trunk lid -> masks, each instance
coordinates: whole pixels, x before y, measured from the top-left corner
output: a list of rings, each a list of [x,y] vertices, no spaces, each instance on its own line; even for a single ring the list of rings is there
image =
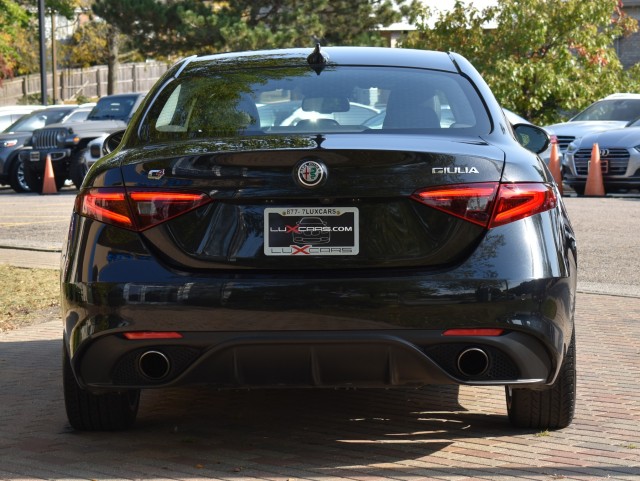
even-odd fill
[[[477,138],[448,138],[419,135],[369,135],[365,133],[290,137],[252,137],[225,142],[200,141],[147,148],[143,153],[132,156],[121,167],[126,188],[131,190],[149,188],[207,192],[213,202],[142,232],[152,249],[167,262],[181,269],[308,269],[418,267],[440,268],[459,262],[470,253],[484,235],[484,228],[427,206],[410,198],[415,191],[433,186],[500,181],[505,153]]]

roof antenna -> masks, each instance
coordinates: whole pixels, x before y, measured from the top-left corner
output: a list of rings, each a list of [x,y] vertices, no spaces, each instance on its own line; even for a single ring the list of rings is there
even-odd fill
[[[311,68],[319,75],[325,67],[328,62],[329,58],[325,53],[321,52],[321,46],[318,41],[315,48],[311,54],[307,57],[307,61]]]

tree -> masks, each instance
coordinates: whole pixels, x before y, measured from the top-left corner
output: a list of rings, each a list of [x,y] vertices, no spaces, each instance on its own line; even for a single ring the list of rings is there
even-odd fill
[[[480,71],[502,105],[517,112],[536,123],[546,124],[562,119],[562,113],[575,111],[610,93],[637,89],[639,66],[625,72],[614,49],[614,40],[637,30],[637,21],[623,14],[620,0],[498,0],[497,5],[481,11],[467,6],[458,0],[453,9],[439,15],[433,27],[426,25],[431,13],[428,8],[414,13],[420,27],[403,42],[403,47],[420,48],[458,52],[468,58]]]
[[[107,55],[108,49],[107,38],[109,31],[109,26],[105,21],[90,20],[78,26],[69,40],[63,47],[66,66],[78,68],[85,68],[94,65],[106,64],[107,60]]]
[[[131,39],[134,44],[144,53],[155,57],[162,56],[169,58],[197,53],[208,53],[237,50],[302,46],[313,46],[317,40],[327,44],[376,44],[382,42],[377,27],[381,25],[387,25],[400,19],[402,10],[407,10],[416,0],[318,0],[311,2],[300,0],[237,0],[233,2],[221,2],[194,0],[95,0],[94,12]],[[394,3],[400,5],[400,10],[393,7]]]
[[[415,2],[397,1],[398,9],[394,8],[394,2],[387,0],[319,0],[312,2],[297,0],[280,1],[262,0],[241,0],[230,3],[223,12],[234,21],[222,26],[221,31],[224,41],[221,49],[232,50],[250,48],[312,46],[317,40],[326,45],[370,45],[383,44],[378,28],[400,20],[402,10],[408,10]]]
[[[4,78],[10,77],[17,73],[30,73],[39,70],[38,51],[34,47],[38,42],[38,17],[37,0],[0,0],[0,81]],[[48,12],[53,11],[68,18],[73,18],[76,7],[89,0],[47,0],[44,5]]]
[[[12,77],[18,56],[18,52],[16,49],[14,39],[18,36],[18,32],[27,27],[29,16],[17,2],[10,0],[0,0],[0,82],[5,78]]]
[[[220,2],[196,0],[94,0],[93,11],[110,25],[111,32],[107,37],[110,41],[109,68],[114,73],[118,55],[117,46],[118,34],[124,35],[143,55],[155,58],[171,60],[194,53],[203,54],[237,50],[299,46],[313,46],[315,42],[349,44],[371,44],[382,43],[376,27],[398,21],[402,13],[394,8],[392,0],[317,0],[313,2],[298,0],[239,0],[232,2]],[[404,5],[410,0],[401,0],[395,3]]]
[[[127,36],[131,42],[142,52],[150,54],[156,53],[148,47],[161,40],[164,36],[162,32],[167,29],[167,25],[171,19],[168,15],[169,7],[173,1],[147,0],[95,0],[92,8],[94,13],[106,21],[105,31],[106,51],[106,57],[108,69],[107,90],[108,94],[116,93],[116,87],[117,83],[116,74],[120,58],[120,47],[123,36]]]

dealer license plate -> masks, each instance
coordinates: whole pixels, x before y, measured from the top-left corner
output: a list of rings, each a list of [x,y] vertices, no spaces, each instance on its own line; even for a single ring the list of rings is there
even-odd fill
[[[284,208],[266,208],[264,212],[264,253],[268,256],[304,256],[308,255],[321,256],[333,256],[356,255],[359,251],[359,222],[358,209],[354,207],[288,207]]]

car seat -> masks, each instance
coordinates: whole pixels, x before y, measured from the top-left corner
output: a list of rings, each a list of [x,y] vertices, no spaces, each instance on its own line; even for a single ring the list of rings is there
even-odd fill
[[[385,117],[383,124],[383,129],[425,129],[440,128],[440,122],[438,117],[434,110],[427,104],[428,100],[423,98],[422,99],[402,91],[394,91],[390,96],[387,105]]]

